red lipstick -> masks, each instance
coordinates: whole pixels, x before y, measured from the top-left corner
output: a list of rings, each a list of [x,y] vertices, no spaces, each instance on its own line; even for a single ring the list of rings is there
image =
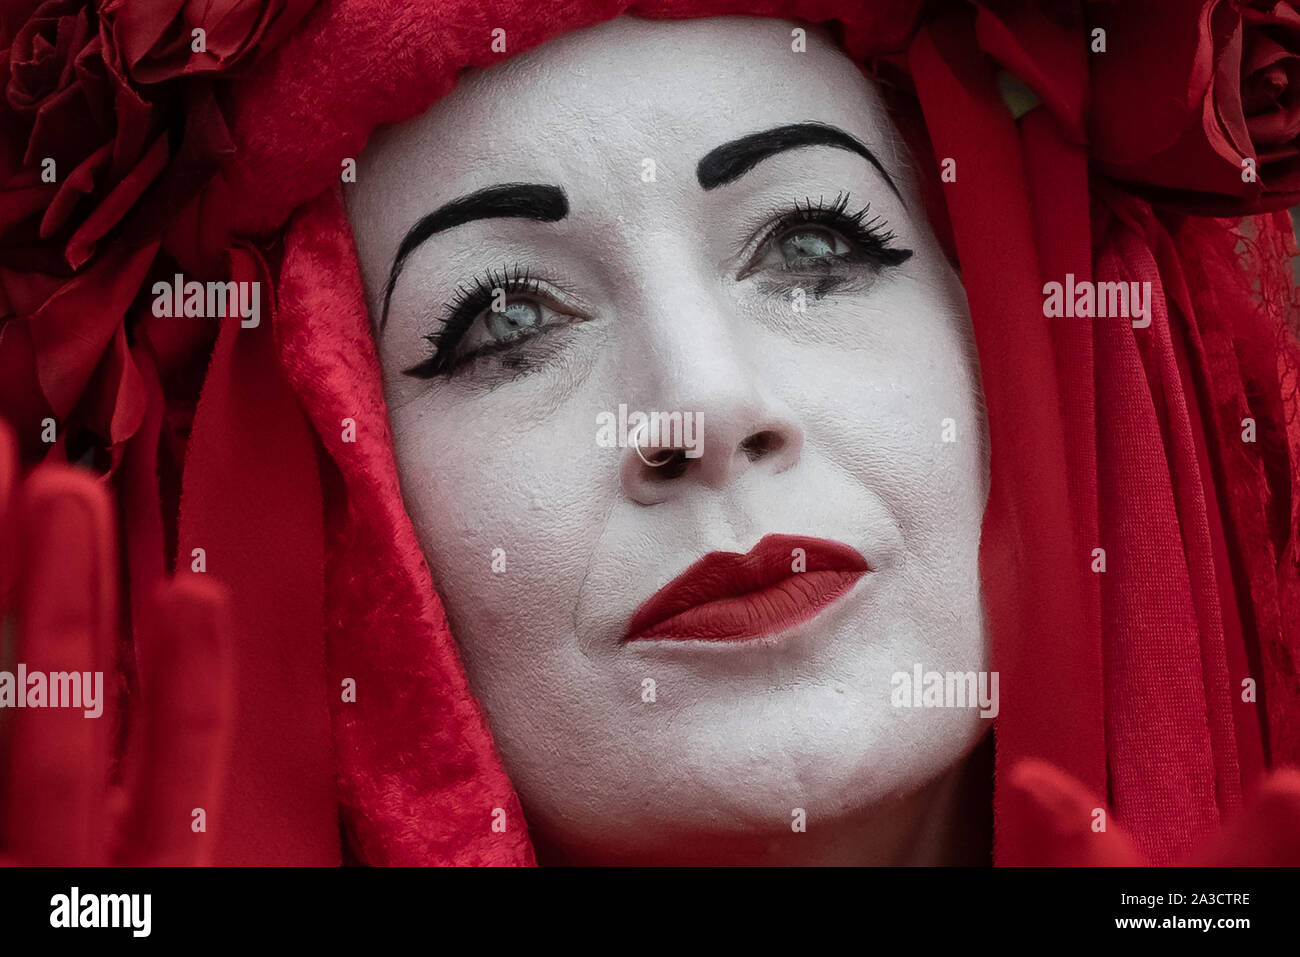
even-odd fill
[[[841,542],[773,533],[762,538],[749,553],[711,552],[700,559],[644,602],[632,616],[624,641],[652,639],[738,641],[776,633],[811,618],[843,596],[870,569],[864,557],[855,549]]]

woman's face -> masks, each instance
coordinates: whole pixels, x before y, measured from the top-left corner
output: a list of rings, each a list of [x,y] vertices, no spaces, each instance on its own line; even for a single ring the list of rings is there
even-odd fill
[[[571,859],[700,860],[737,850],[756,858],[885,816],[958,763],[988,726],[975,709],[894,707],[895,673],[985,671],[986,651],[976,561],[987,484],[978,383],[963,289],[929,229],[894,133],[870,81],[817,32],[797,51],[790,22],[743,18],[657,22],[624,18],[564,37],[465,79],[426,115],[375,136],[345,192],[376,329],[403,493],[478,696],[538,840]],[[635,412],[679,412],[692,429],[637,432]],[[709,553],[724,553],[692,572],[690,585],[637,616],[649,598]],[[772,534],[834,541],[857,551],[773,538],[748,563],[735,560]],[[404,244],[385,319],[386,286]]]

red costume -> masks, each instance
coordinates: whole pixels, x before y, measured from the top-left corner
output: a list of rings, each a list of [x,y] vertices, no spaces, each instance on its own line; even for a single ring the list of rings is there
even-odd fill
[[[168,778],[158,805],[188,816],[205,786],[215,795],[205,852],[214,863],[525,864],[535,861],[521,810],[466,677],[402,500],[340,173],[377,126],[416,117],[453,88],[460,69],[490,66],[557,35],[623,14],[657,18],[752,14],[827,24],[853,61],[888,78],[938,235],[959,264],[973,319],[989,419],[993,478],[981,545],[981,572],[1003,702],[995,727],[994,863],[1174,862],[1187,859],[1300,862],[1300,772],[1265,781],[1268,770],[1300,765],[1300,363],[1288,258],[1296,252],[1285,208],[1300,202],[1300,117],[1286,84],[1300,44],[1300,18],[1288,4],[1208,2],[1174,15],[1147,3],[938,3],[841,0],[556,0],[542,16],[515,0],[214,3],[50,0],[5,4],[0,39],[8,48],[0,204],[0,407],[29,463],[99,450],[115,506],[95,535],[117,533],[125,545],[122,637],[111,615],[93,625],[101,667],[122,675],[118,711],[134,738],[77,741],[86,749],[126,748],[126,762],[90,765],[129,785],[135,772]],[[224,661],[185,685],[194,697],[234,694],[233,724],[201,729],[188,757],[130,758],[149,723],[149,675],[161,686],[203,661]],[[261,324],[179,322],[150,315],[148,288],[175,275],[262,282]],[[1044,315],[1044,283],[1088,280],[1152,283],[1151,325]],[[57,575],[11,562],[6,590],[32,621],[63,599]],[[64,846],[66,857],[150,858],[144,823],[115,844]],[[39,470],[8,513],[12,535],[30,534],[42,499]],[[204,574],[230,589],[226,605],[191,581],[156,591],[172,572],[189,577],[202,548]],[[1113,827],[1102,838],[1091,832],[1093,806],[1108,807]],[[17,841],[11,815],[0,853],[50,846]],[[229,613],[229,659],[217,649],[221,606]],[[15,806],[59,826],[32,796]],[[42,181],[42,158],[57,159],[58,181]],[[43,419],[59,423],[54,445],[42,442]],[[206,51],[191,50],[193,27],[206,28]],[[506,53],[492,50],[493,29],[505,29]],[[340,700],[344,680],[355,679],[356,701]],[[1146,44],[1154,22],[1168,42]]]

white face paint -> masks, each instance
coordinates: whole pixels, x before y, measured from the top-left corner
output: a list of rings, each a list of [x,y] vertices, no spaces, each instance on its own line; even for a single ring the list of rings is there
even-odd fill
[[[966,808],[951,784],[988,725],[975,708],[910,708],[891,703],[896,672],[984,672],[988,667],[976,558],[987,487],[983,415],[964,292],[925,220],[913,177],[871,81],[827,39],[812,31],[806,52],[791,52],[791,22],[744,18],[655,22],[624,18],[565,36],[464,81],[425,115],[375,136],[345,191],[372,312],[378,324],[394,254],[412,225],[448,202],[500,183],[554,186],[525,197],[547,221],[517,216],[478,218],[434,232],[405,257],[379,343],[403,492],[470,674],[545,859],[666,862],[942,859]],[[707,552],[745,552],[772,533],[835,540],[856,549],[873,569],[812,618],[756,641],[622,641],[635,610]],[[826,144],[780,149],[727,178],[713,162],[705,189],[696,165],[718,147],[754,133],[809,121],[836,128],[870,148],[906,198],[858,151]],[[629,411],[693,413],[700,455],[659,465],[648,436],[619,447],[619,405]],[[482,276],[486,292],[461,311],[469,324],[459,342],[450,342],[447,305]],[[422,364],[450,371],[423,378],[403,372]],[[444,331],[437,360],[424,337]]]

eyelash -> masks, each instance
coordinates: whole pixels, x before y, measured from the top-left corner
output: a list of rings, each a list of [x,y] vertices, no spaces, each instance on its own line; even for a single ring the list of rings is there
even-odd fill
[[[879,216],[868,219],[870,203],[853,213],[848,213],[849,193],[843,192],[829,205],[819,198],[816,204],[809,198],[802,207],[799,203],[778,213],[756,242],[750,237],[754,251],[738,278],[743,280],[758,270],[758,256],[771,244],[798,227],[816,226],[836,231],[853,247],[850,253],[819,263],[784,270],[792,276],[820,276],[811,293],[818,299],[847,279],[831,275],[830,270],[845,263],[885,268],[900,265],[912,256],[912,250],[894,246],[895,235]],[[488,344],[462,356],[455,356],[455,347],[490,305],[497,289],[508,297],[523,294],[543,297],[547,286],[566,293],[564,286],[535,279],[528,269],[515,266],[510,269],[490,269],[459,286],[440,314],[445,318],[438,332],[423,336],[432,348],[429,357],[403,373],[425,379],[451,375],[475,360],[512,351],[525,340],[536,340],[566,323],[548,323],[529,335]],[[533,363],[521,362],[515,365],[525,374],[534,367]]]

